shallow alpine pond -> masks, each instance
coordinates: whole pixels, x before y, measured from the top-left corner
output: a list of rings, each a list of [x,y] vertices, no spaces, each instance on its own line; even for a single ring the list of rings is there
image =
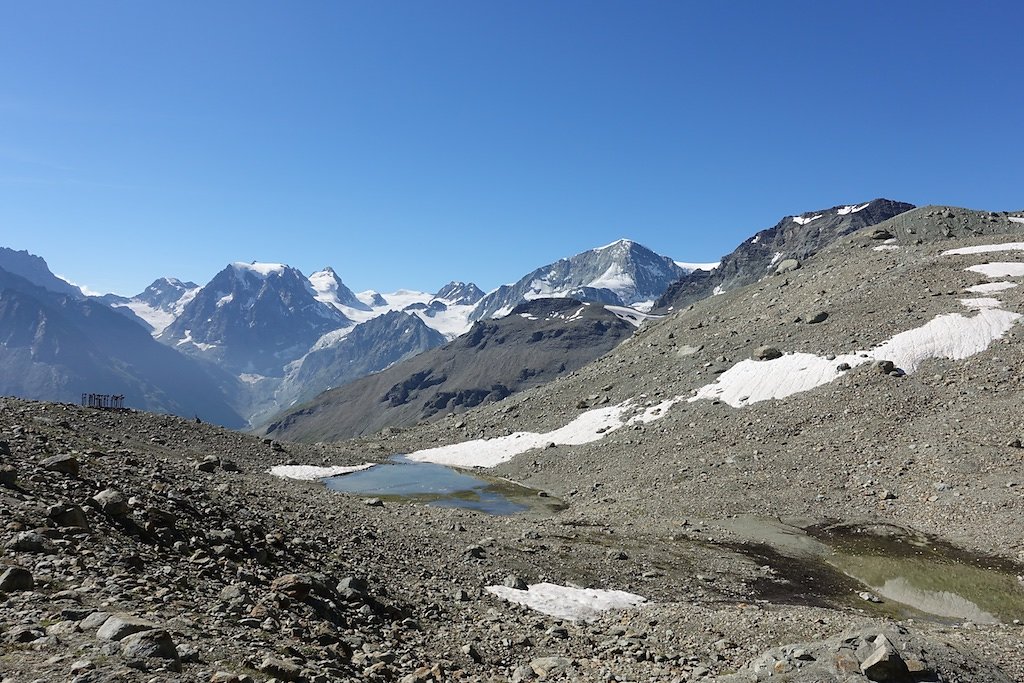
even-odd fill
[[[825,557],[825,561],[863,584],[885,601],[900,603],[925,614],[941,618],[986,623],[1007,622],[1024,618],[1024,587],[1018,577],[1023,568],[1009,561],[969,552],[940,540],[889,525],[832,525],[807,531],[832,549]]]
[[[532,510],[552,512],[566,508],[564,503],[539,491],[499,478],[437,464],[410,461],[400,456],[394,456],[387,461],[364,470],[324,479],[327,488],[337,492],[376,497],[389,501],[419,503],[440,507],[454,507],[475,510],[494,515],[508,515]]]
[[[743,515],[720,523],[747,540],[731,547],[772,569],[775,577],[759,580],[755,587],[764,597],[776,600],[825,605],[836,602],[900,617],[909,616],[951,621],[990,623],[1024,620],[1024,585],[1018,577],[1024,574],[1024,566],[1008,560],[972,552],[931,536],[889,524],[824,523],[807,525]],[[872,594],[881,600],[876,603],[861,599]]]

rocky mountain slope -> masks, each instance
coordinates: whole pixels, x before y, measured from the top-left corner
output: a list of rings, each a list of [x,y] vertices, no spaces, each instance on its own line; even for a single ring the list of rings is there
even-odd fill
[[[482,298],[470,315],[470,321],[504,316],[521,302],[537,298],[565,297],[584,301],[631,307],[646,311],[669,285],[687,271],[668,258],[657,254],[637,243],[623,239],[600,248],[589,250],[534,270],[515,283],[502,286]]]
[[[406,426],[447,414],[460,413],[476,406],[501,400],[520,390],[539,385],[581,367],[614,347],[632,334],[635,326],[604,306],[567,299],[538,299],[518,305],[506,318],[476,322],[470,332],[441,347],[416,356],[379,373],[328,392],[274,420],[265,430],[275,438],[294,440],[332,440],[376,432],[386,427]]]
[[[393,311],[356,326],[339,341],[320,348],[316,347],[304,356],[293,371],[289,372],[275,393],[274,405],[264,413],[268,418],[298,403],[305,402],[336,386],[344,386],[360,378],[386,369],[402,361],[444,344],[446,340],[442,334],[424,324],[419,317],[398,311]],[[254,425],[261,423],[257,415],[253,420]]]
[[[1024,681],[1019,622],[1024,615],[1024,528],[1020,487],[1024,345],[1024,213],[996,214],[927,206],[841,239],[794,270],[718,296],[649,324],[609,353],[558,380],[441,421],[334,444],[280,444],[174,418],[5,399],[0,407],[0,499],[4,512],[0,582],[0,670],[12,680],[385,681],[859,681]],[[275,478],[318,473],[295,465],[363,467],[397,452],[422,460],[493,461],[488,471],[530,486],[530,509],[501,517],[395,497],[373,498],[331,492],[317,482]],[[565,595],[594,610],[589,620],[572,616]],[[602,612],[601,605],[624,597],[623,590],[637,606]]]
[[[695,270],[685,274],[667,288],[654,305],[654,311],[661,312],[681,308],[701,299],[753,283],[770,275],[777,270],[799,267],[799,263],[844,235],[881,222],[915,207],[910,204],[884,199],[876,199],[862,204],[841,206],[785,217],[773,227],[756,233],[723,258],[717,268],[710,270]]]
[[[21,277],[0,269],[0,394],[79,402],[83,393],[123,394],[130,397],[127,404],[149,410],[199,416],[230,426],[240,427],[245,422],[223,397],[220,384],[231,380],[214,368],[203,366],[158,343],[139,325],[97,301],[53,292],[34,285]]]

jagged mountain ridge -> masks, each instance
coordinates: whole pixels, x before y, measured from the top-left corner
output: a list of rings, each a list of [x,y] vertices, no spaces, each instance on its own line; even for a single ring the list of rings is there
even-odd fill
[[[4,247],[0,247],[0,267],[9,273],[19,276],[31,283],[50,291],[71,296],[77,298],[83,298],[84,294],[79,287],[73,285],[53,274],[50,270],[45,260],[24,250],[18,251]]]
[[[469,317],[474,321],[506,314],[523,301],[537,298],[564,297],[607,304],[636,307],[645,310],[675,281],[687,271],[671,259],[657,254],[638,243],[623,239],[600,248],[592,249],[534,270],[513,284],[503,285],[482,298]]]
[[[223,397],[220,382],[230,382],[215,368],[203,366],[155,341],[143,327],[99,302],[49,291],[0,268],[0,394],[78,403],[83,393],[118,393],[126,395],[126,405],[153,411],[200,417],[231,427],[241,427],[245,422]]]
[[[385,370],[320,395],[316,399],[277,418],[265,430],[276,438],[314,440],[346,438],[371,433],[386,427],[403,426],[499,400],[524,389],[541,384],[581,367],[631,336],[634,326],[603,306],[566,299],[535,299],[518,305],[508,317],[475,322],[470,331],[446,345],[418,355]]]
[[[859,205],[843,205],[782,218],[774,227],[760,231],[740,244],[734,251],[722,258],[718,267],[712,270],[696,270],[686,274],[671,284],[657,300],[652,310],[661,313],[686,306],[704,298],[753,283],[771,274],[773,267],[785,259],[805,259],[844,235],[881,222],[915,207],[911,204],[884,199],[876,199]]]
[[[170,277],[162,277],[155,280],[139,294],[129,298],[111,294],[103,295],[97,299],[135,320],[151,331],[154,336],[161,334],[183,311],[185,306],[201,288],[193,282],[186,282]]]
[[[222,270],[188,302],[180,316],[159,336],[161,341],[183,352],[214,361],[236,374],[248,373],[267,376],[281,376],[283,365],[302,356],[325,333],[352,323],[335,307],[318,300],[308,280],[296,269],[277,264],[255,264],[234,263]]]

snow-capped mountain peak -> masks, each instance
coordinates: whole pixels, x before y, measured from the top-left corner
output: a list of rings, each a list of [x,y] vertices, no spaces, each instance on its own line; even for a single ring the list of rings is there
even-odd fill
[[[537,269],[510,285],[504,285],[481,299],[469,318],[473,320],[505,315],[521,302],[538,298],[565,297],[619,306],[628,306],[642,310],[649,308],[668,286],[687,271],[679,266],[670,258],[662,256],[631,240],[621,239],[604,246],[592,249]]]
[[[317,300],[335,307],[347,313],[346,308],[362,311],[370,311],[371,307],[359,299],[343,282],[332,267],[326,267],[309,276],[309,281]]]
[[[243,276],[246,274],[251,274],[262,279],[275,275],[281,275],[290,268],[284,264],[276,263],[263,263],[254,261],[249,263],[243,262],[234,262],[229,267],[235,271],[236,275]]]

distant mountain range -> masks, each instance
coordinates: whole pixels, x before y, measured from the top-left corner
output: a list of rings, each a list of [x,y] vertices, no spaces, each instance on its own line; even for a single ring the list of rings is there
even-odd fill
[[[364,425],[398,424],[462,409],[550,379],[612,348],[652,311],[662,314],[687,303],[764,278],[784,261],[805,258],[838,237],[912,208],[908,204],[878,200],[792,216],[746,240],[718,264],[682,264],[625,239],[542,266],[486,294],[473,283],[452,281],[433,294],[409,290],[353,293],[331,267],[308,276],[283,263],[231,263],[203,285],[162,276],[137,296],[86,297],[80,289],[54,275],[40,256],[1,248],[0,337],[7,342],[0,350],[0,392],[35,398],[75,400],[81,392],[124,393],[130,406],[195,416],[233,426],[260,424],[329,390],[334,392],[367,375],[387,370],[394,386],[409,380],[398,376],[412,366],[411,376],[459,351],[475,369],[430,373],[432,391],[416,388],[417,403],[387,401],[386,415],[358,410]],[[553,313],[581,305],[579,318]],[[358,384],[372,393],[387,379]],[[447,344],[445,348],[410,365],[412,358]],[[500,359],[482,350],[503,345]],[[344,422],[349,433],[368,429]],[[484,345],[469,343],[475,336],[485,336]],[[516,319],[492,323],[514,312]],[[353,403],[353,388],[342,402]]]

